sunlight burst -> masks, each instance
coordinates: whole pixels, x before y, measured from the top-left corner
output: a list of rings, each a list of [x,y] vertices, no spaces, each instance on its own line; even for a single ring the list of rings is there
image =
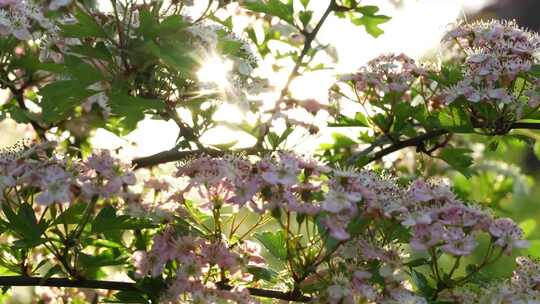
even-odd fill
[[[204,63],[201,68],[197,73],[197,77],[201,82],[212,83],[217,85],[221,89],[227,88],[230,84],[229,80],[228,75],[232,68],[232,62],[228,60],[224,61],[220,58],[216,56],[210,56],[209,58],[203,61]]]

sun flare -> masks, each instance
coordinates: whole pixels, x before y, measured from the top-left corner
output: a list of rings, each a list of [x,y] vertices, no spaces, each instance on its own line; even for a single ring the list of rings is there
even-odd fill
[[[228,75],[232,68],[232,62],[227,60],[223,60],[217,56],[210,56],[209,58],[203,61],[204,62],[201,68],[197,73],[198,79],[202,82],[215,84],[221,89],[227,88],[230,84]]]

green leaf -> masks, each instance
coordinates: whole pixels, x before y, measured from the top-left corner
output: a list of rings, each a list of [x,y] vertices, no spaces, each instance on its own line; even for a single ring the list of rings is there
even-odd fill
[[[361,112],[357,112],[354,118],[351,118],[341,114],[336,118],[336,122],[334,123],[327,124],[331,127],[369,127],[369,123],[366,118]]]
[[[109,266],[117,266],[124,265],[127,260],[127,255],[121,255],[121,251],[116,249],[108,249],[100,251],[99,253],[86,254],[81,252],[78,255],[77,263],[78,269],[83,269],[85,277],[92,279],[96,279],[100,277],[103,272],[101,268]]]
[[[211,146],[215,147],[220,150],[228,150],[230,149],[238,143],[238,140],[235,140],[230,142],[219,144],[212,144]]]
[[[5,118],[5,114],[9,114],[9,117],[19,123],[29,123],[30,121],[29,112],[21,109],[15,102],[9,102],[3,105],[0,105],[0,120],[6,119]]]
[[[347,231],[353,236],[359,235],[360,234],[365,231],[365,229],[368,223],[365,219],[360,217],[356,217],[352,222],[350,222],[347,228]]]
[[[155,112],[164,109],[164,104],[162,101],[153,99],[147,99],[128,95],[118,90],[109,95],[109,104],[111,108],[111,113],[117,117],[117,120],[109,119],[107,127],[110,129],[123,135],[127,134],[136,128],[138,122],[144,119],[145,114]]]
[[[449,147],[442,149],[438,157],[446,162],[456,170],[463,174],[464,176],[469,177],[471,176],[471,170],[470,168],[473,162],[473,158],[469,155],[472,153],[472,150],[464,148],[456,148]]]
[[[167,34],[173,34],[182,31],[187,28],[190,24],[184,20],[184,17],[180,15],[172,15],[167,17],[159,24],[158,29],[160,35]]]
[[[152,303],[146,299],[143,295],[143,294],[138,292],[132,291],[119,291],[114,294],[114,299],[103,299],[104,303],[139,303],[141,304]]]
[[[276,282],[277,276],[278,278],[278,273],[275,271],[269,268],[265,268],[254,266],[247,266],[247,271],[252,274],[253,274],[254,278],[253,280],[255,281],[262,280],[269,282]]]
[[[60,265],[55,265],[49,269],[43,277],[44,278],[49,278],[55,275],[60,274],[65,274],[64,271]]]
[[[540,240],[532,240],[530,241],[531,245],[528,249],[527,253],[532,256],[538,258],[540,258]]]
[[[81,253],[78,255],[79,259],[78,260],[81,266],[85,268],[97,268],[105,266],[110,266],[121,265],[125,263],[126,259],[125,257],[121,257],[116,254],[110,250],[105,251],[98,254],[87,254]]]
[[[94,18],[86,13],[80,9],[77,9],[74,14],[76,19],[77,19],[78,23],[74,24],[61,25],[61,28],[65,37],[82,38],[92,37],[101,38],[106,38],[107,36],[105,32],[102,27],[98,24]]]
[[[53,225],[64,224],[62,223],[71,224],[76,224],[80,222],[80,220],[82,220],[84,212],[89,204],[80,202],[78,203],[73,204],[56,218],[52,223]]]
[[[243,4],[244,7],[252,11],[266,14],[277,17],[285,21],[290,24],[294,25],[294,21],[293,16],[294,12],[292,0],[286,4],[278,0],[269,0],[265,1],[257,0],[251,0],[249,1],[245,1]]]
[[[175,45],[174,47],[170,45],[166,47],[162,47],[156,43],[152,41],[145,43],[144,48],[145,50],[154,56],[160,59],[162,63],[176,71],[186,73],[190,73],[196,62],[194,60],[190,54],[189,50],[184,46],[180,44]]]
[[[532,76],[536,77],[540,77],[540,65],[538,64],[533,64],[530,69],[527,73]]]
[[[540,159],[540,141],[536,141],[533,148],[534,153],[537,158]]]
[[[356,143],[355,141],[345,135],[338,133],[333,133],[332,136],[334,143],[333,147],[336,149],[345,148],[355,145]]]
[[[378,7],[374,6],[364,6],[356,8],[356,11],[362,14],[362,17],[354,17],[350,20],[353,24],[365,27],[367,33],[376,38],[385,32],[379,28],[379,25],[388,22],[391,18],[387,16],[383,15],[377,15]]]
[[[150,221],[146,220],[133,218],[127,215],[116,215],[116,210],[110,205],[103,208],[96,217],[92,223],[92,232],[97,233],[101,233],[113,230],[133,230],[137,229],[152,228],[156,226]]]
[[[154,18],[152,14],[147,8],[142,8],[144,9],[139,10],[139,14],[140,24],[138,30],[142,35],[145,39],[150,40],[157,37],[157,36],[159,32],[158,27],[159,25],[156,19]]]
[[[99,42],[94,45],[86,45],[88,44],[80,45],[73,45],[69,47],[70,53],[75,53],[87,57],[94,58],[106,61],[112,61],[112,56],[106,46],[103,42]]]
[[[474,128],[471,121],[470,122],[470,117],[462,108],[458,107],[451,106],[440,112],[438,117],[439,119],[440,126],[444,129],[455,132],[464,133],[470,133],[474,131]]]
[[[537,227],[537,223],[536,220],[531,218],[532,219],[527,219],[519,223],[520,228],[524,231],[523,232],[524,238],[529,238],[535,231]]]
[[[260,241],[265,248],[275,257],[283,261],[287,260],[286,240],[284,231],[280,231],[274,232],[267,232],[259,233],[255,234],[255,238]]]
[[[411,267],[416,267],[424,265],[428,265],[430,262],[428,259],[424,258],[420,258],[409,261],[403,265],[405,265]]]
[[[2,204],[2,209],[10,225],[9,227],[23,238],[17,241],[15,245],[28,248],[36,246],[42,243],[45,240],[40,238],[47,227],[47,222],[43,221],[38,223],[33,208],[28,204],[24,203],[19,208],[18,212],[16,213],[12,210],[8,204]]]
[[[313,15],[313,11],[309,10],[305,10],[307,11],[303,11],[299,12],[299,18],[302,23],[303,27],[306,28],[309,24],[311,20]]]
[[[411,276],[412,280],[416,287],[424,297],[428,298],[432,297],[435,291],[435,289],[429,285],[429,283],[425,275],[415,270],[411,269]]]
[[[74,56],[64,56],[64,63],[66,67],[68,74],[74,78],[72,79],[79,81],[81,86],[87,86],[95,83],[104,79],[103,77],[103,73],[99,71],[89,64],[78,58]]]
[[[277,147],[279,144],[279,136],[274,132],[269,132],[267,136],[268,140],[268,141],[273,149],[277,148]]]
[[[83,100],[91,96],[96,93],[86,89],[86,85],[77,80],[65,80],[61,81],[58,81],[51,83],[40,89],[39,93],[42,97],[41,103],[43,119],[47,122],[52,123],[58,122],[70,114],[75,107],[82,103]]]

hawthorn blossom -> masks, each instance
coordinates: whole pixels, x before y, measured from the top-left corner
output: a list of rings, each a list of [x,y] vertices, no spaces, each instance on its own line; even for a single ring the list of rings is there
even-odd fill
[[[409,90],[413,84],[427,72],[415,63],[414,60],[404,54],[389,54],[387,55],[382,55],[368,62],[367,66],[361,68],[354,74],[341,76],[341,81],[350,82],[353,84],[355,91],[368,101],[374,102],[379,101],[385,96],[389,94],[396,94],[401,100],[411,101],[411,95]]]
[[[73,196],[70,190],[71,180],[70,176],[61,168],[57,166],[46,167],[44,174],[41,178],[41,186],[42,192],[36,196],[36,203],[44,205],[50,205],[54,203],[66,203],[70,202]]]
[[[328,230],[330,235],[334,238],[338,240],[346,240],[350,238],[350,234],[346,230],[348,223],[351,219],[345,215],[333,215],[325,217],[321,220],[321,224],[323,224]]]
[[[145,276],[145,275],[148,271],[149,263],[147,255],[148,254],[144,251],[139,250],[139,251],[134,252],[132,256],[132,261],[133,265],[135,268],[135,276],[139,278],[141,278]]]
[[[334,213],[338,213],[346,209],[350,209],[355,203],[359,201],[362,197],[359,193],[352,193],[344,191],[344,189],[331,189],[326,195],[325,199],[322,203],[322,208],[327,211]]]
[[[509,218],[499,218],[492,222],[492,223],[489,227],[489,231],[495,239],[494,244],[503,248],[505,254],[510,255],[514,248],[529,248],[529,242],[522,239],[523,235],[523,232],[516,223]]]
[[[285,155],[281,155],[281,162],[278,164],[267,163],[265,164],[263,163],[261,168],[264,172],[260,175],[265,181],[271,184],[280,184],[284,186],[289,186],[296,183],[298,181],[299,167],[298,161],[295,158],[289,157]]]
[[[114,158],[108,150],[102,150],[91,155],[84,163],[85,170],[82,182],[83,191],[87,196],[91,196],[95,194],[99,194],[105,197],[111,197],[120,194],[126,186],[133,185],[136,183],[136,178],[133,172],[129,171],[130,165],[117,158]],[[95,183],[97,179],[99,182]]]
[[[57,28],[55,24],[45,16],[39,4],[36,4],[30,1],[20,0],[1,0],[0,5],[0,36],[11,35],[20,40],[31,40],[37,38],[39,38],[33,30],[33,24],[39,25],[45,32],[53,32],[57,30]]]
[[[12,6],[18,4],[22,2],[22,0],[0,0],[0,7]]]
[[[471,303],[538,303],[540,300],[540,265],[537,259],[525,257],[516,257],[517,268],[513,272],[511,278],[490,284],[475,293],[471,297]]]
[[[0,175],[0,192],[4,191],[6,188],[15,186],[16,181],[15,180],[12,176],[6,175]]]
[[[53,0],[49,5],[49,9],[52,10],[57,10],[62,7],[68,6],[74,0]]]
[[[467,101],[500,108],[505,107],[513,110],[516,114],[514,118],[520,116],[524,105],[536,106],[538,98],[531,92],[531,87],[535,85],[536,77],[530,77],[522,85],[524,89],[512,85],[518,76],[529,71],[534,63],[538,62],[535,56],[540,49],[540,39],[537,34],[529,32],[518,27],[515,21],[494,21],[486,22],[480,21],[471,23],[461,23],[449,30],[443,38],[443,42],[458,44],[465,53],[463,78],[454,85],[443,89],[442,98],[448,104],[453,103],[461,97]],[[525,95],[519,92],[523,90],[527,91]],[[522,100],[527,100],[526,104]]]
[[[451,254],[457,256],[463,256],[470,255],[477,245],[477,243],[472,235],[467,235],[460,229],[453,229],[449,228],[443,237],[447,243],[440,248],[444,251]]]
[[[438,244],[443,240],[444,229],[442,225],[437,223],[433,225],[423,224],[418,224],[414,226],[414,233],[413,237],[410,242],[411,247],[415,250],[420,251],[425,251]]]
[[[411,247],[417,251],[426,251],[438,246],[445,252],[457,256],[470,255],[477,245],[476,235],[481,232],[490,233],[494,239],[494,244],[504,248],[507,255],[515,248],[522,248],[529,243],[522,239],[523,235],[518,226],[509,219],[493,219],[489,214],[472,204],[467,205],[456,198],[448,186],[443,183],[439,184],[427,183],[421,180],[417,180],[412,183],[407,191],[405,203],[406,209],[396,213],[401,220],[402,225],[412,227],[412,237],[409,243]]]

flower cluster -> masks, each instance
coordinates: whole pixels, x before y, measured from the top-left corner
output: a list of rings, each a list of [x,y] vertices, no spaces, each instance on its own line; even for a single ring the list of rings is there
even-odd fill
[[[504,22],[497,21],[479,22],[460,24],[446,33],[442,41],[457,43],[465,53],[465,65],[464,78],[454,86],[447,88],[444,92],[445,103],[451,103],[461,97],[472,103],[489,103],[499,108],[505,105],[512,105],[515,111],[520,111],[523,100],[527,100],[529,107],[536,107],[540,101],[535,91],[538,87],[538,83],[534,81],[525,88],[516,88],[514,83],[517,76],[530,70],[532,65],[538,61],[534,57],[540,48],[540,39],[537,34],[532,33],[518,27],[514,21]]]
[[[357,72],[353,74],[342,76],[342,81],[352,81],[355,91],[364,99],[371,102],[375,102],[387,96],[392,96],[391,92],[400,99],[411,101],[410,89],[413,84],[419,77],[426,74],[426,70],[416,64],[414,60],[404,54],[394,55],[396,54],[389,54],[387,55],[382,55],[368,62],[367,66],[363,67]]]
[[[78,196],[90,199],[96,197],[102,197],[109,198],[115,196],[122,196],[125,192],[125,187],[136,182],[134,174],[128,170],[128,165],[113,157],[105,150],[92,155],[86,160],[70,160],[54,155],[50,156],[55,143],[49,142],[28,147],[21,144],[18,148],[7,150],[0,155],[0,192],[5,194],[0,200],[13,199],[21,193],[29,193],[27,190],[32,190],[30,194],[35,198],[36,203],[47,206],[56,203],[70,203]]]
[[[281,154],[278,161],[269,157],[265,158],[254,164],[240,158],[234,157],[221,159],[215,158],[200,158],[178,169],[178,176],[189,176],[189,186],[183,191],[187,192],[196,186],[201,197],[206,202],[202,205],[208,209],[217,207],[226,202],[240,207],[246,205],[255,211],[262,212],[276,208],[283,208],[287,211],[314,214],[318,213],[321,209],[319,204],[305,204],[301,198],[303,194],[305,198],[310,191],[317,191],[320,187],[315,181],[316,177],[327,168],[310,161],[306,161],[292,154]],[[300,183],[299,175],[302,171],[305,181]],[[259,197],[264,203],[257,201]],[[310,183],[310,177],[314,182]]]
[[[338,272],[331,277],[332,282],[324,293],[317,299],[317,303],[356,303],[360,302],[375,303],[428,303],[423,297],[416,295],[406,283],[406,272],[402,259],[403,253],[397,248],[390,246],[383,248],[374,245],[367,240],[357,239],[343,245],[335,254],[334,263],[338,264]],[[380,263],[378,270],[373,272],[374,263]]]
[[[144,245],[139,245],[132,255],[133,277],[136,281],[152,278],[166,283],[160,300],[171,303],[186,301],[212,302],[217,299],[238,303],[253,303],[249,291],[260,279],[256,273],[267,267],[259,244],[249,240],[262,219],[274,218],[288,232],[283,234],[270,232],[258,235],[257,239],[273,253],[284,249],[267,247],[270,237],[276,242],[285,242],[287,253],[281,253],[280,259],[301,255],[307,264],[295,259],[289,261],[290,270],[300,286],[324,282],[324,288],[311,295],[316,303],[354,303],[360,301],[383,303],[425,303],[425,299],[414,292],[409,283],[406,251],[410,248],[426,256],[445,254],[455,257],[471,255],[477,246],[476,235],[483,233],[491,236],[487,259],[492,261],[497,247],[499,256],[527,246],[520,228],[509,218],[496,218],[482,209],[460,201],[447,185],[416,180],[406,188],[373,172],[335,169],[291,153],[283,153],[254,160],[237,156],[201,157],[180,165],[175,178],[149,178],[138,186],[129,165],[112,156],[109,151],[98,151],[84,160],[54,155],[52,142],[5,151],[0,158],[2,200],[14,205],[21,201],[47,206],[70,203],[78,200],[91,201],[105,200],[127,208],[126,214],[137,213],[145,219],[161,212],[163,216],[150,225],[163,224],[156,234],[149,235]],[[238,225],[223,218],[220,213],[232,209],[237,214],[253,212],[260,220],[245,232],[237,233],[244,218]],[[512,287],[535,284],[535,277],[518,271],[515,274],[530,281],[512,280]],[[304,239],[300,228],[303,221],[312,225],[315,236]],[[291,214],[295,215],[299,225],[296,233],[290,227]],[[118,220],[130,225],[138,222],[123,214]],[[286,213],[287,223],[281,221]]]
[[[35,27],[33,27],[33,23],[37,23],[44,31],[57,31],[56,25],[44,15],[43,9],[42,5],[33,2],[29,0],[2,0],[0,3],[0,36],[11,35],[20,40],[30,40],[39,38],[39,36],[34,35]],[[70,3],[72,1],[59,0],[55,0],[50,3],[50,9],[55,10]]]
[[[467,285],[461,289],[454,291],[443,297],[457,302],[476,303],[510,303],[514,304],[521,303],[537,303],[540,299],[540,265],[537,259],[525,257],[516,258],[517,267],[514,271],[511,278],[505,280],[492,282],[479,290]]]
[[[202,207],[208,210],[219,208],[226,202],[240,207],[246,205],[257,213],[280,208],[288,212],[295,212],[314,216],[323,214],[322,222],[330,231],[331,236],[339,240],[347,240],[351,236],[345,231],[350,222],[358,216],[380,217],[399,220],[404,227],[411,227],[414,231],[411,246],[418,250],[426,250],[440,245],[445,252],[456,255],[469,255],[476,246],[474,234],[481,231],[489,233],[493,238],[495,243],[509,253],[514,248],[526,247],[521,230],[512,220],[504,218],[495,219],[488,213],[473,205],[467,205],[456,198],[448,186],[441,184],[433,185],[417,179],[406,191],[390,180],[386,180],[369,171],[356,172],[349,170],[330,169],[313,161],[304,160],[292,154],[281,154],[278,159],[265,158],[255,164],[239,158],[220,159],[216,158],[201,158],[179,168],[178,176],[189,176],[189,185],[182,191],[186,193],[195,187],[202,201]]]
[[[428,251],[439,247],[443,252],[456,256],[470,255],[477,245],[475,235],[481,232],[489,233],[495,245],[500,247],[506,254],[510,254],[514,248],[528,248],[528,242],[523,239],[523,232],[511,219],[505,218],[494,219],[488,213],[473,205],[466,205],[457,199],[446,185],[434,185],[418,180],[411,185],[407,193],[408,197],[406,208],[401,214],[403,218],[402,224],[413,228],[413,236],[410,242],[412,248],[419,251]]]
[[[140,278],[149,275],[153,277],[159,277],[163,275],[165,267],[174,268],[174,278],[168,287],[162,303],[184,303],[182,299],[189,299],[195,302],[208,303],[219,299],[234,303],[255,303],[246,289],[225,290],[216,284],[225,283],[221,280],[227,276],[228,282],[238,283],[247,282],[253,277],[244,269],[248,265],[264,265],[264,260],[260,255],[260,247],[255,243],[248,242],[234,251],[222,241],[212,242],[200,238],[189,236],[177,236],[173,229],[169,228],[154,237],[150,252],[138,251],[133,255],[133,262],[135,269],[135,275]]]

